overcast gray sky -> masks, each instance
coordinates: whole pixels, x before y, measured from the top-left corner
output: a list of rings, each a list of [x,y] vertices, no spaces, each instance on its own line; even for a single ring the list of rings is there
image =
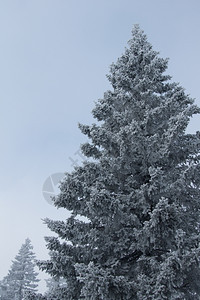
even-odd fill
[[[200,0],[194,0],[103,0],[99,1],[93,0],[1,0],[0,5],[0,137],[1,142],[0,169],[0,234],[1,238],[0,259],[0,279],[7,274],[10,264],[26,237],[30,237],[38,259],[47,258],[47,252],[43,236],[52,234],[46,228],[41,219],[47,217],[54,219],[67,217],[67,212],[56,209],[45,201],[42,194],[43,184],[47,177],[54,173],[72,170],[72,159],[77,159],[80,163],[81,159],[76,152],[79,148],[80,143],[86,140],[77,127],[77,122],[91,123],[92,118],[90,113],[96,100],[102,97],[104,92],[110,87],[106,78],[111,63],[121,55],[130,37],[133,24],[139,23],[147,35],[155,50],[160,51],[161,56],[170,58],[168,73],[173,76],[173,80],[179,82],[200,106],[200,92],[199,88],[200,68]],[[193,119],[188,129],[191,133],[200,130],[200,116]]]

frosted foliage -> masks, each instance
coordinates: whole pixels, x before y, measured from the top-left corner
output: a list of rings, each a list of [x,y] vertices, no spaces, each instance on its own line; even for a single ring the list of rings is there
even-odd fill
[[[32,250],[33,248],[29,239],[26,239],[25,243],[21,247],[18,254],[13,261],[10,269],[7,276],[5,276],[0,285],[0,299],[5,300],[22,300],[26,293],[27,292],[33,292],[37,291],[38,281],[37,276],[38,274],[34,271],[35,265],[35,256]]]
[[[92,112],[98,123],[91,125],[79,125],[82,132],[89,138],[89,143],[82,144],[82,151],[88,158],[81,167],[76,167],[72,173],[67,173],[60,187],[60,193],[54,200],[55,206],[65,208],[73,213],[66,221],[55,221],[46,219],[46,224],[58,236],[45,238],[50,256],[49,260],[38,262],[39,266],[53,277],[64,278],[66,284],[60,292],[60,299],[85,299],[89,300],[112,299],[160,300],[165,299],[200,299],[199,241],[200,177],[199,151],[200,147],[200,134],[186,134],[185,130],[192,115],[200,112],[198,108],[180,85],[171,81],[171,77],[166,74],[168,60],[159,57],[158,52],[154,51],[143,31],[137,25],[133,27],[132,36],[124,53],[111,67],[108,79],[112,87],[96,104]],[[77,214],[86,218],[87,222],[76,219]]]

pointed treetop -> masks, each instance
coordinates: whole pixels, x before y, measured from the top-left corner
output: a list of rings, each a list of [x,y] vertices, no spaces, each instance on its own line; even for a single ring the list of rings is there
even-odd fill
[[[148,42],[147,37],[143,30],[140,29],[139,25],[135,25],[132,30],[132,38],[128,42],[128,48],[125,48],[124,54],[118,59],[116,63],[112,63],[110,68],[110,72],[107,76],[112,85],[114,89],[121,90],[125,92],[129,92],[133,94],[141,92],[145,92],[152,91],[160,93],[166,91],[166,86],[165,81],[166,81],[172,78],[162,73],[166,71],[168,64],[168,59],[163,59],[158,56],[159,52],[152,50],[152,45]]]
[[[0,295],[2,300],[13,299],[22,299],[24,295],[27,291],[37,291],[37,288],[39,280],[37,277],[38,273],[35,272],[35,265],[36,267],[35,259],[35,255],[32,251],[33,247],[29,238],[27,238],[21,247],[18,253],[13,261],[10,269],[7,276],[5,276],[0,287]]]

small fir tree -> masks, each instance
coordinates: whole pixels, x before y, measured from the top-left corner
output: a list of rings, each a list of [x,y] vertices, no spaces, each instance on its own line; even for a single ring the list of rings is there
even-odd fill
[[[65,291],[66,285],[67,287],[66,280],[62,278],[50,278],[46,280],[47,290],[45,294],[45,299],[48,300],[63,300],[67,299],[64,297],[63,299],[63,291]]]
[[[22,300],[27,291],[33,292],[37,291],[37,288],[39,280],[37,278],[38,273],[35,272],[35,265],[36,267],[35,259],[35,255],[32,251],[33,247],[32,247],[30,239],[27,238],[24,243],[21,247],[18,254],[12,264],[7,276],[2,280],[1,285],[1,297],[0,299],[4,300]]]
[[[60,194],[54,200],[55,206],[65,208],[73,213],[65,222],[46,219],[47,226],[59,236],[46,238],[47,246],[50,251],[50,260],[39,262],[40,268],[47,271],[50,275],[66,278],[67,285],[62,292],[63,299],[111,300],[124,299],[154,300],[167,299],[200,299],[199,235],[200,211],[200,165],[199,160],[200,134],[186,134],[186,128],[192,115],[200,112],[198,108],[180,85],[171,81],[171,77],[166,74],[168,60],[159,57],[159,53],[154,51],[146,36],[139,26],[134,26],[128,48],[120,58],[112,64],[108,78],[113,88],[105,93],[103,99],[98,100],[92,114],[100,123],[89,126],[80,125],[81,130],[92,142],[82,145],[82,151],[89,159],[65,177],[60,186]],[[88,218],[85,222],[78,219],[78,215]]]

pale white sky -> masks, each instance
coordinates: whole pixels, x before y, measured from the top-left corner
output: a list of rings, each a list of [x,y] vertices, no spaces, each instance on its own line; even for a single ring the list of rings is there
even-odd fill
[[[38,259],[47,258],[47,252],[43,236],[51,234],[42,223],[41,219],[47,217],[55,219],[67,217],[67,212],[58,210],[46,202],[42,194],[42,186],[47,177],[54,173],[72,170],[70,157],[82,161],[75,153],[79,148],[79,144],[86,140],[77,127],[77,122],[88,123],[92,121],[91,112],[95,101],[103,96],[104,92],[110,88],[106,76],[109,70],[109,65],[121,55],[131,34],[132,25],[138,22],[147,35],[155,50],[160,51],[162,57],[170,57],[168,73],[173,76],[173,80],[179,82],[200,106],[199,80],[200,76],[200,0],[173,0],[169,1],[155,0],[100,0],[57,0],[8,0],[0,2],[0,136],[1,143],[0,167],[0,234],[1,238],[0,259],[0,279],[6,275],[12,261],[27,236],[30,238]],[[188,131],[200,130],[200,116],[193,118]]]

